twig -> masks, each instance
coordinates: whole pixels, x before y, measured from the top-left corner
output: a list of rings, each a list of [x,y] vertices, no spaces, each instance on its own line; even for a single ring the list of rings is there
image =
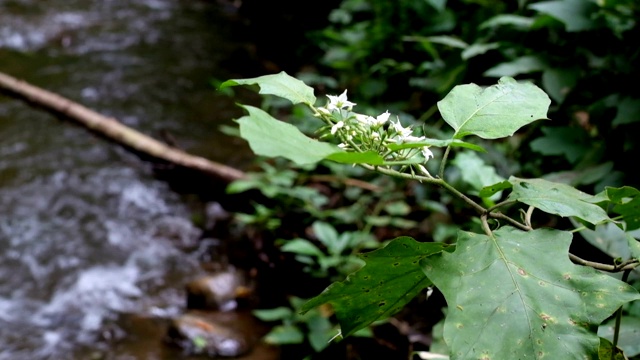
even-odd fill
[[[351,178],[341,178],[336,176],[330,175],[313,175],[309,177],[310,180],[322,182],[340,182],[346,185],[358,187],[375,192],[381,191],[383,189],[376,185],[369,183],[365,181]]]
[[[194,169],[211,175],[222,180],[229,182],[246,177],[244,172],[226,165],[214,162],[202,157],[192,155],[158,141],[122,124],[114,118],[109,118],[59,95],[32,85],[0,72],[0,89],[40,106],[52,112],[61,114],[95,132],[122,145],[153,157],[167,161],[183,167]]]
[[[640,265],[640,261],[636,259],[631,259],[616,265],[612,265],[594,262],[583,259],[569,252],[569,257],[573,262],[577,264],[591,267],[600,270],[608,272],[612,272],[629,271],[634,269]]]

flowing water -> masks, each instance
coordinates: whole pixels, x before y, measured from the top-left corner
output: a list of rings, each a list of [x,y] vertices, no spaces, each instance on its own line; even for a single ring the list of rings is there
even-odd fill
[[[97,348],[98,339],[115,336],[104,329],[122,313],[148,314],[166,316],[179,312],[185,302],[181,290],[185,280],[200,271],[197,254],[179,249],[196,242],[202,231],[191,222],[196,208],[207,207],[172,191],[167,183],[154,178],[150,165],[121,148],[92,135],[83,129],[0,93],[0,360],[102,358],[84,350]],[[0,0],[0,70],[72,99],[153,136],[169,131],[187,151],[236,166],[247,160],[245,149],[220,133],[217,127],[239,114],[232,99],[215,93],[208,81],[213,77],[224,79],[230,76],[223,64],[236,47],[230,40],[228,17],[218,2],[161,0]],[[122,349],[108,358],[143,359]]]

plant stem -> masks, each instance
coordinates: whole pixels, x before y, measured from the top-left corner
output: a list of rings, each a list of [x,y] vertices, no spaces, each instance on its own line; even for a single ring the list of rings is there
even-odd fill
[[[494,205],[487,209],[488,212],[491,212],[495,210],[500,207],[514,203],[518,202],[514,200],[506,200],[504,201],[503,201]]]
[[[451,147],[452,146],[447,146],[440,165],[439,176],[442,179],[444,179],[444,171],[446,163]]]
[[[393,169],[384,168],[365,164],[360,164],[365,168],[388,175],[401,178],[417,180],[439,186],[443,188],[464,201],[472,207],[479,215],[488,214],[488,217],[504,220],[524,231],[530,231],[531,228],[499,212],[490,212],[490,211],[471,199],[441,178],[434,178],[412,174],[408,174],[397,171]],[[497,205],[491,208],[497,208]],[[503,205],[507,202],[499,204]]]
[[[575,263],[581,265],[592,267],[598,270],[609,272],[629,271],[634,269],[640,265],[640,261],[636,259],[631,259],[624,262],[618,265],[612,265],[594,262],[583,259],[569,252],[569,258]]]
[[[503,214],[499,212],[492,212],[488,215],[493,218],[505,220],[514,226],[519,228],[524,231],[530,231],[533,229],[529,226],[521,223],[515,220],[510,217]]]
[[[622,312],[623,308],[620,306],[616,314],[616,318],[614,330],[614,336],[612,344],[612,347],[611,360],[615,360],[615,357],[617,345],[619,338],[619,333],[621,324]],[[625,270],[621,279],[623,282],[627,282],[631,270]]]

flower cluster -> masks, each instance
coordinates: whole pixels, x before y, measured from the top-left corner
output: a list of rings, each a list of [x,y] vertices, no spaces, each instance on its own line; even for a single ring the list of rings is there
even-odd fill
[[[316,108],[316,116],[322,119],[328,126],[322,128],[341,142],[338,146],[348,151],[364,152],[371,151],[378,153],[390,164],[409,165],[414,166],[425,175],[429,173],[422,165],[434,156],[427,145],[406,147],[392,145],[399,145],[423,142],[427,139],[423,136],[414,136],[412,127],[403,127],[397,116],[395,122],[389,120],[391,114],[387,111],[375,117],[353,112],[353,108],[356,104],[349,101],[346,90],[338,96],[328,95],[329,101],[324,107]]]

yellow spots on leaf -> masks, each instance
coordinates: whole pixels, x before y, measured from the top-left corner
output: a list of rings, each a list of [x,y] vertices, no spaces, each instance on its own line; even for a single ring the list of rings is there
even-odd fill
[[[571,278],[571,274],[567,273],[565,273],[564,275],[563,273],[563,278],[566,280],[571,280],[572,276]]]

